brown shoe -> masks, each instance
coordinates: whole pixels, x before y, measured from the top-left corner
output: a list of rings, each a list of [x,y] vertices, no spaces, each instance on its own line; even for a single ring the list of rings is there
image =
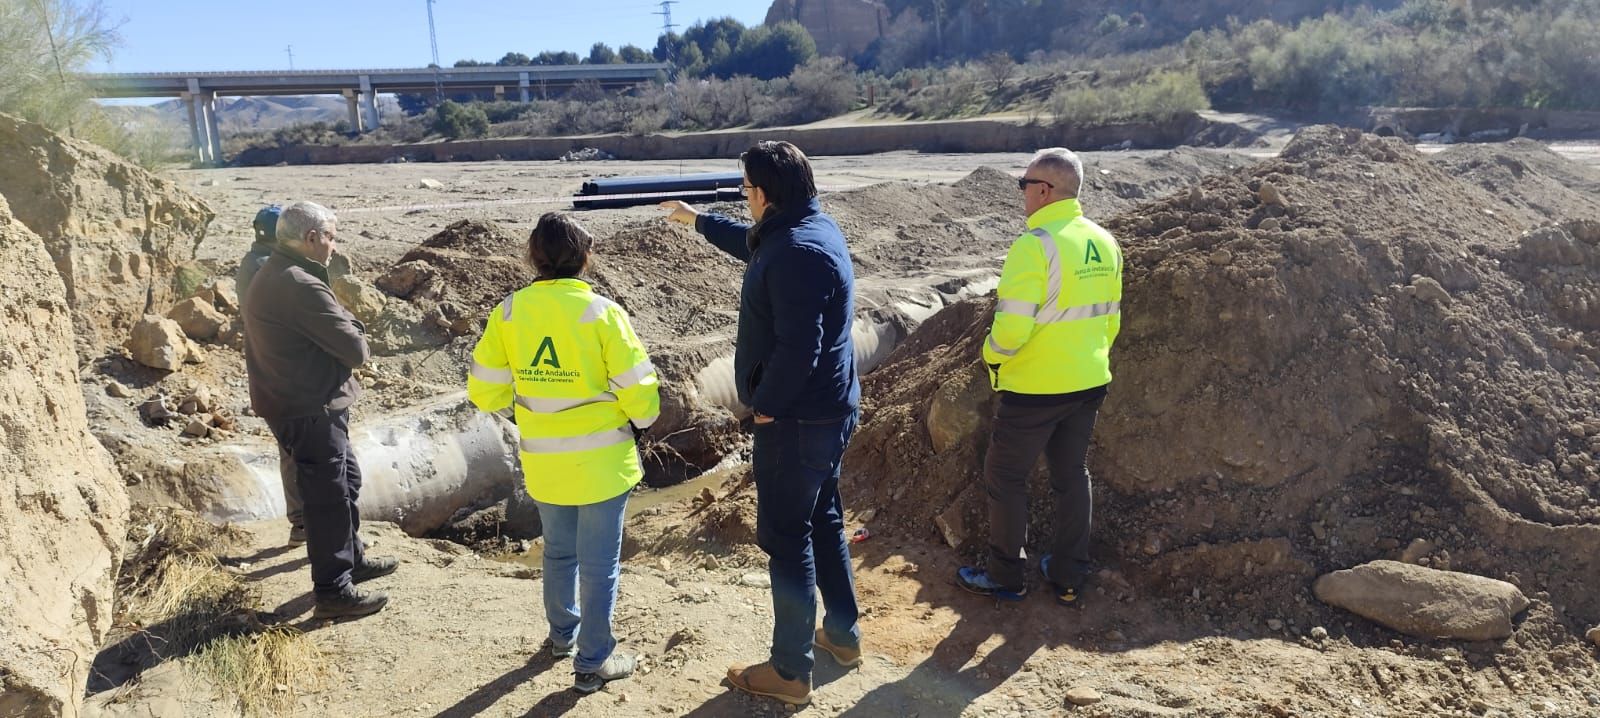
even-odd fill
[[[785,680],[768,661],[752,666],[746,667],[736,666],[730,667],[727,674],[729,682],[736,688],[754,695],[774,698],[791,705],[804,705],[809,703],[810,686],[809,682],[798,680]]]
[[[823,629],[819,628],[816,632],[814,642],[816,647],[828,653],[840,666],[848,668],[859,666],[862,661],[861,647],[846,647],[831,642]]]

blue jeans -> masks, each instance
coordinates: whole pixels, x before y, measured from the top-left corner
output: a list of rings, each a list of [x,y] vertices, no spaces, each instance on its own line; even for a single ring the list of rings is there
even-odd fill
[[[829,640],[843,646],[859,646],[858,611],[850,555],[844,532],[843,508],[838,488],[842,456],[858,421],[855,414],[835,420],[818,422],[783,419],[756,427],[752,469],[757,490],[757,543],[768,555],[775,617],[770,662],[782,672],[809,681],[814,664],[813,644],[816,627],[817,593],[820,589],[825,613],[823,625]]]
[[[619,563],[628,491],[615,498],[589,505],[565,506],[538,502],[545,543],[543,596],[552,642],[563,646],[578,645],[573,669],[579,673],[595,672],[611,654],[616,644],[611,628],[620,570]]]

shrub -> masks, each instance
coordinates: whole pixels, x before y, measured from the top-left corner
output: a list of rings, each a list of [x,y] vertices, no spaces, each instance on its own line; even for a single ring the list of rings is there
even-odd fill
[[[483,108],[477,104],[463,105],[447,99],[434,109],[433,127],[434,131],[450,139],[476,138],[488,134],[489,120]]]
[[[1057,123],[1089,125],[1128,121],[1163,121],[1181,113],[1209,109],[1209,104],[1197,74],[1191,71],[1157,72],[1148,78],[1130,85],[1068,88],[1059,91],[1051,98],[1050,107]]]

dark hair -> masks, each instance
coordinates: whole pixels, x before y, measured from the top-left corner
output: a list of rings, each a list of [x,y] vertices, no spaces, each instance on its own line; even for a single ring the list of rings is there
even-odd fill
[[[527,250],[528,259],[541,279],[561,279],[578,277],[586,267],[594,242],[592,235],[566,214],[551,212],[543,215],[530,233]]]
[[[812,169],[808,159],[798,147],[786,141],[761,141],[740,156],[748,183],[763,190],[770,204],[780,207],[790,207],[817,197],[817,192]]]

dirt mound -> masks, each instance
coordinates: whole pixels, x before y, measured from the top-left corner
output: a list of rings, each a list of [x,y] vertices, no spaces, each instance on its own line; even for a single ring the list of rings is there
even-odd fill
[[[1096,555],[1116,570],[1106,577],[1110,592],[1122,576],[1220,615],[1259,616],[1281,601],[1306,599],[1306,577],[1387,556],[1416,537],[1430,540],[1432,564],[1506,579],[1590,621],[1600,616],[1594,579],[1600,535],[1594,452],[1599,450],[1600,250],[1593,224],[1537,225],[1534,216],[1502,211],[1498,198],[1445,171],[1397,141],[1324,126],[1303,131],[1278,159],[1201,181],[1195,189],[1128,211],[1105,224],[1126,244],[1124,319],[1113,367],[1116,379],[1100,420],[1090,464],[1100,487]],[[987,307],[975,301],[933,318],[866,383],[868,417],[846,460],[854,505],[879,507],[890,524],[971,546],[984,536],[979,468],[989,412],[976,352],[989,320]],[[1047,488],[1037,477],[1033,536],[1048,535]],[[931,435],[959,437],[940,454]],[[965,424],[942,417],[977,414]]]
[[[1513,207],[1531,211],[1550,219],[1584,216],[1600,220],[1600,171],[1565,159],[1541,143],[1521,138],[1504,143],[1490,144],[1465,144],[1453,146],[1432,157],[1429,161],[1455,176],[1481,187]]]
[[[125,161],[102,148],[57,135],[40,126],[0,113],[0,196],[7,198],[17,219],[41,238],[64,282],[68,304],[72,307],[79,353],[86,359],[102,355],[108,347],[122,344],[128,329],[146,313],[163,313],[192,287],[180,287],[179,266],[192,260],[214,214],[202,201],[172,183]]]
[[[0,200],[0,286],[7,305],[0,313],[0,432],[5,446],[0,462],[10,484],[0,495],[0,552],[5,556],[6,578],[0,585],[0,622],[6,636],[0,642],[0,715],[76,715],[88,674],[88,657],[94,655],[112,622],[112,576],[123,551],[120,541],[129,510],[122,483],[105,451],[89,433],[72,347],[72,319],[62,281],[55,272],[39,238],[11,216],[6,201]]]
[[[428,248],[451,250],[485,256],[516,256],[525,249],[525,243],[518,241],[497,224],[487,221],[476,221],[463,219],[453,223],[424,241],[421,246]]]

